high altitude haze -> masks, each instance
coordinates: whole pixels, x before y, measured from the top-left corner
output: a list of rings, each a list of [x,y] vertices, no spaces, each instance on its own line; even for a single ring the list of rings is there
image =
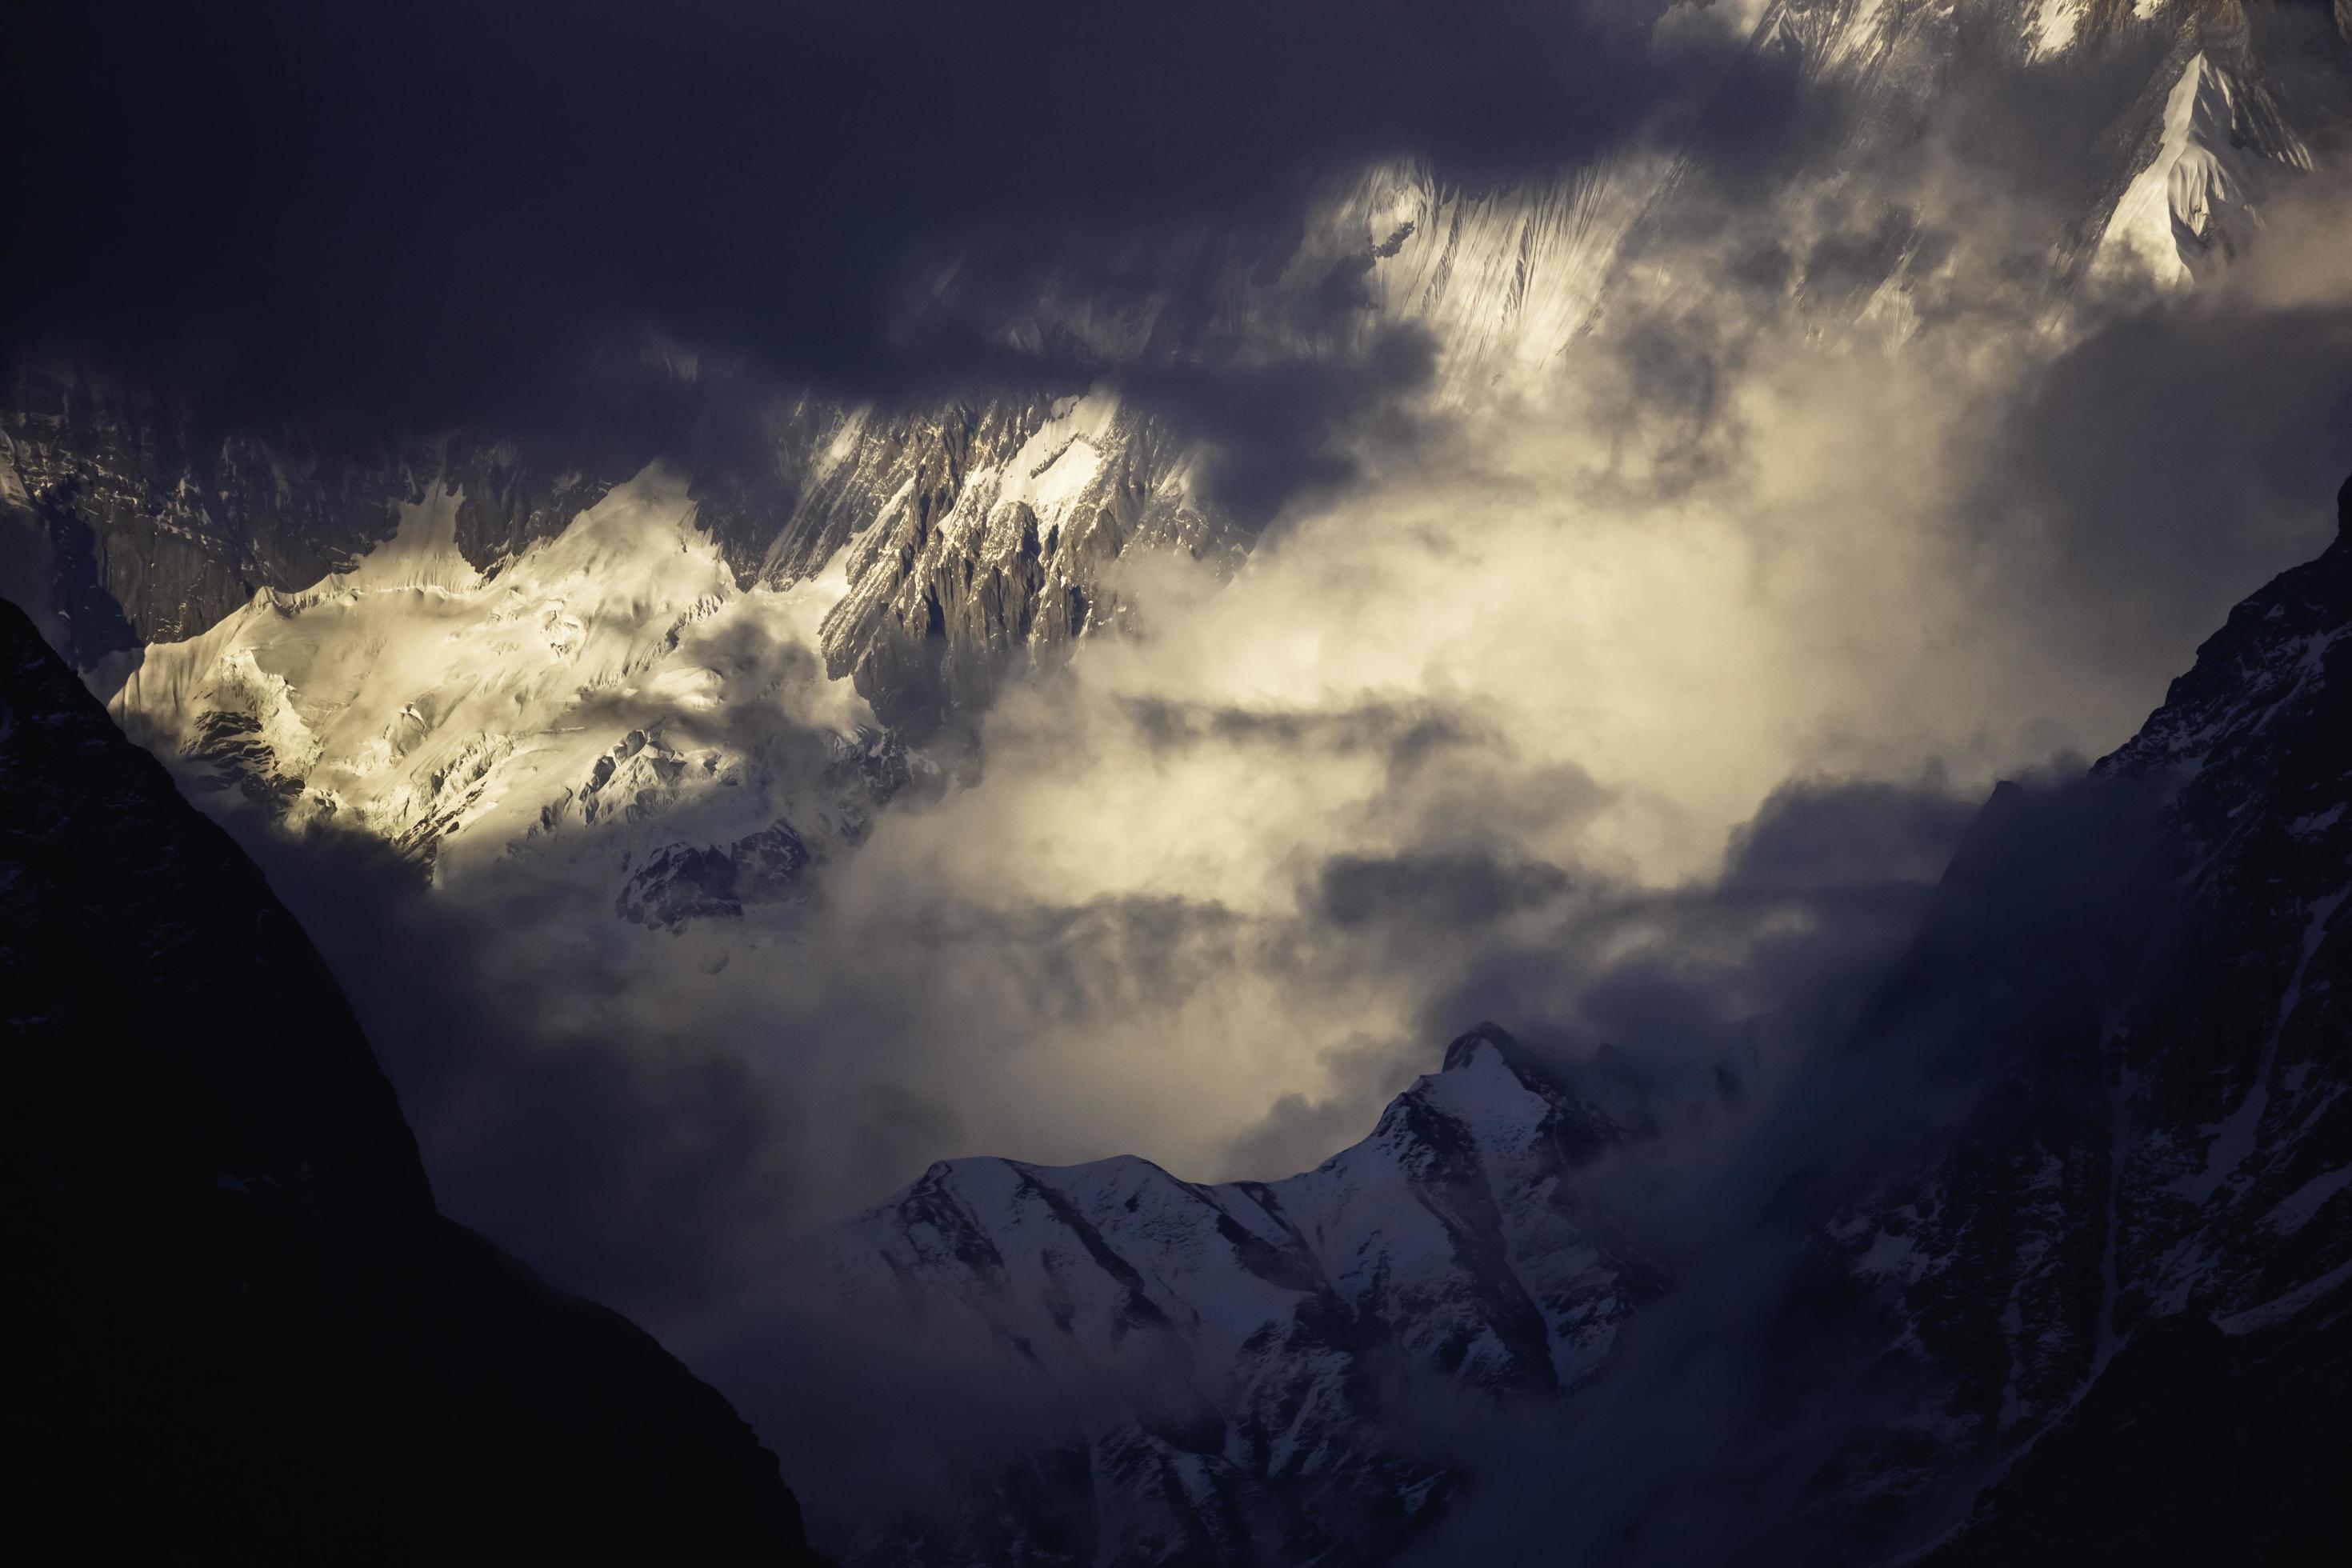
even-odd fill
[[[325,952],[395,1082],[450,1213],[657,1331],[814,1474],[820,1544],[865,1563],[1023,1552],[1281,1563],[1352,1540],[1370,1555],[1641,1536],[1622,1510],[1517,1511],[1476,1486],[1518,1463],[1483,1423],[1682,1510],[1640,1553],[1790,1552],[1868,1516],[1891,1551],[1959,1521],[1995,1467],[2065,1419],[2147,1314],[2265,1312],[2336,1266],[2273,1261],[2229,1194],[2326,1208],[2324,1151],[2263,1119],[2312,1100],[2234,1014],[2176,1049],[2070,1033],[2081,1007],[2170,1005],[2099,965],[2168,951],[2109,905],[2183,910],[2196,963],[2332,953],[2322,867],[2288,916],[2242,889],[2179,890],[2166,834],[2211,847],[2231,801],[2333,866],[2327,800],[2282,805],[2292,745],[2212,775],[2167,683],[2194,666],[2221,734],[2327,661],[2333,565],[2273,592],[2306,642],[2248,632],[2233,605],[2327,548],[2352,445],[2352,16],[2302,0],[1382,4],[1339,6],[371,6],[28,19],[8,82],[35,236],[7,300],[1,580],[121,723],[248,847]],[[2027,986],[1981,918],[2047,904],[2079,964]],[[2009,1264],[1969,1253],[1948,1215],[2011,1206],[2048,1219]],[[1786,1327],[1852,1310],[1900,1398]],[[1967,1142],[1979,1105],[2015,1100],[2062,1134]],[[1979,981],[2030,994],[2023,1024],[1963,1005]],[[1800,1408],[1767,1465],[1742,1422]],[[2293,963],[2259,1002],[2293,1035]],[[2011,1323],[1938,1298],[2011,1290]],[[2199,650],[2226,623],[2243,668]]]

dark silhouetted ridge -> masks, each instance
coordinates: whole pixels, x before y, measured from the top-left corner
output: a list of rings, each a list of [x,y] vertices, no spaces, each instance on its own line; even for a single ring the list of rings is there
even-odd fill
[[[322,962],[249,860],[179,795],[162,765],[130,743],[16,606],[0,602],[0,1026],[8,1083],[0,1102],[1,1215],[10,1276],[7,1507],[11,1534],[85,1561],[383,1563],[482,1559],[786,1563],[814,1562],[775,1461],[720,1396],[619,1315],[550,1289],[484,1240],[438,1215],[393,1091]]]

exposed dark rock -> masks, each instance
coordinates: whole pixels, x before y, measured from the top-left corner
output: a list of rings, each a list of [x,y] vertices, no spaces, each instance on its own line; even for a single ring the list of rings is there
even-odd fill
[[[2352,920],[2338,918],[2352,897],[2352,532],[2237,606],[2145,726],[2075,793],[2052,802],[2006,789],[1989,806],[1948,873],[1917,945],[1862,1032],[1860,1049],[1911,1052],[1947,1085],[1944,1114],[1873,1193],[1822,1231],[1783,1312],[1875,1388],[1912,1387],[1902,1412],[1858,1424],[1815,1479],[1821,1528],[1860,1561],[1870,1556],[1869,1521],[1891,1527],[1909,1505],[2032,1456],[1981,1536],[1996,1562],[2032,1540],[2091,1542],[2111,1480],[2086,1434],[2201,1424],[2189,1411],[2245,1396],[2341,1448],[2345,1427],[2296,1403],[2298,1364],[2323,1389],[2343,1352],[2327,1298],[2352,1267]],[[2255,1538],[2319,1505],[2294,1468],[2252,1465],[2254,1428],[2234,1419],[2212,1426],[2209,1442]],[[2179,1508],[2183,1542],[2213,1539],[2214,1504],[2194,1497],[2147,1503],[2147,1518]],[[2102,1547],[2089,1561],[2215,1561],[2184,1545],[2168,1556]],[[2071,1523],[2056,1518],[2073,1462],[2091,1468]],[[2210,1317],[2232,1333],[2217,1351],[2185,1326]],[[2178,1363],[2186,1381],[2175,1405],[2154,1368]],[[2111,1521],[2120,1541],[2162,1541],[2137,1521]]]
[[[615,900],[616,911],[629,921],[677,930],[693,920],[740,918],[747,904],[774,903],[803,896],[802,876],[813,863],[812,852],[788,822],[780,821],[725,846],[671,845],[656,851],[634,872]]]
[[[1924,1560],[1928,1568],[2033,1568],[2045,1564],[2113,1564],[2119,1568],[2206,1568],[2218,1563],[2261,1563],[2284,1568],[2336,1563],[2352,1535],[2352,1501],[2342,1482],[2352,1470],[2352,1300],[2340,1300],[2269,1333],[2233,1337],[2200,1314],[2153,1321],[2133,1335],[2076,1406],[1984,1495],[1977,1514],[1957,1538]]]
[[[203,715],[183,754],[206,771],[216,786],[237,789],[250,803],[273,815],[282,815],[303,792],[303,780],[285,774],[279,768],[276,754],[260,737],[260,723],[247,713],[215,710]]]

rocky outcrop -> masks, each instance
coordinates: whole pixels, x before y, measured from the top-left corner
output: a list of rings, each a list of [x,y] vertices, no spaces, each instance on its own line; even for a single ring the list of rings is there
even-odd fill
[[[30,517],[52,555],[51,599],[69,627],[65,651],[79,666],[137,644],[179,640],[207,629],[264,588],[296,590],[346,567],[394,532],[399,503],[417,501],[436,479],[462,493],[457,536],[469,559],[485,565],[552,534],[654,454],[623,434],[586,427],[560,451],[459,435],[430,439],[390,430],[354,444],[294,424],[216,426],[184,403],[68,366],[20,366],[0,415],[6,472],[0,500]]]
[[[814,861],[810,849],[788,822],[779,821],[767,828],[724,846],[670,845],[653,852],[630,878],[615,901],[618,914],[635,923],[677,930],[694,920],[740,918],[748,905],[778,903],[802,895],[802,876]]]
[[[1001,681],[1034,653],[1047,653],[1115,620],[1118,605],[1105,576],[1111,563],[1135,545],[1238,561],[1246,539],[1193,501],[1186,479],[1187,453],[1152,420],[1100,391],[1052,402],[967,410],[931,424],[893,472],[887,494],[876,486],[846,561],[850,591],[825,619],[823,633],[829,673],[855,678],[858,689],[881,713],[920,735],[959,715],[982,711]]]
[[[2352,1336],[2352,1071],[2345,987],[2352,978],[2352,921],[2337,918],[2352,883],[2352,484],[2345,486],[2336,545],[2240,605],[2138,737],[2100,765],[2103,773],[2173,781],[2170,810],[2195,858],[2154,955],[2149,984],[2108,1036],[2107,1075],[2114,1099],[2111,1261],[2096,1300],[2113,1351],[2062,1419],[2004,1469],[1957,1538],[1929,1559],[1937,1564],[2331,1560],[2349,1522],[2337,1481],[2352,1455],[2345,1388]]]
[[[550,1289],[480,1238],[439,1216],[393,1092],[322,962],[228,837],[184,802],[160,764],[129,742],[15,606],[0,603],[0,1028],[12,1081],[0,1107],[0,1234],[12,1262],[7,1497],[18,1530],[89,1561],[401,1563],[485,1556],[787,1563],[812,1561],[775,1462],[719,1396],[618,1315]]]
[[[2294,1368],[2325,1379],[2352,1300],[2352,921],[2337,918],[2352,891],[2352,485],[2337,543],[2240,605],[2137,737],[2097,766],[2079,810],[2039,821],[2015,798],[1997,802],[1954,867],[1919,952],[1896,984],[1914,998],[1862,1048],[1916,1048],[1927,1014],[1937,1046],[1975,1074],[1946,1131],[1823,1234],[1791,1309],[1844,1343],[1871,1346],[1870,1377],[1917,1389],[1904,1415],[1859,1426],[1817,1479],[1827,1517],[1848,1521],[2030,1453],[2030,1468],[1995,1490],[1979,1542],[2010,1541],[2053,1503],[2063,1453],[2143,1419],[2195,1425],[2161,1390],[2160,1366],[2184,1365],[2184,1402],[2242,1385],[2249,1401],[2304,1422]],[[2289,1468],[2252,1491],[2268,1531],[2315,1530],[2323,1499]],[[2242,1462],[2257,1428],[2240,1420],[2207,1434]],[[2151,831],[2095,845],[2095,836],[2144,811]]]

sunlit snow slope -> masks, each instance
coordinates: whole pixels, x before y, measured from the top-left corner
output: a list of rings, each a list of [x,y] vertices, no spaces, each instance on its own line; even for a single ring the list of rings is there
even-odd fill
[[[291,825],[344,825],[401,846],[446,882],[460,881],[488,861],[518,860],[555,871],[617,877],[625,858],[670,841],[728,846],[784,824],[815,855],[860,837],[876,793],[858,764],[880,745],[863,701],[824,673],[814,652],[818,621],[844,591],[839,569],[786,589],[741,589],[695,518],[681,474],[656,465],[614,489],[556,536],[491,574],[470,567],[452,542],[458,495],[436,486],[402,510],[398,533],[352,569],[297,593],[268,590],[198,637],[114,657],[94,676],[118,719],[199,786],[234,789],[283,810]]]
[[[869,717],[916,738],[984,709],[1008,674],[1122,620],[1118,561],[1157,549],[1229,571],[1249,549],[1253,526],[1208,440],[1118,384],[1118,372],[1318,362],[1341,375],[1367,374],[1349,357],[1391,329],[1426,342],[1431,399],[1475,416],[1478,398],[1539,396],[1622,298],[1672,311],[1695,289],[1723,222],[1780,258],[1780,302],[1828,331],[1863,321],[1904,330],[1950,286],[1987,195],[1920,182],[1914,142],[1944,95],[1990,68],[2101,99],[2095,145],[2041,147],[2026,123],[2009,150],[2055,192],[1978,272],[2021,277],[2039,310],[2089,279],[2187,285],[2249,244],[2269,197],[2314,162],[2290,61],[2237,5],[1976,0],[1943,6],[1770,2],[1757,16],[1752,49],[1792,60],[1808,90],[1843,106],[1835,144],[1722,189],[1673,138],[1606,152],[1559,175],[1473,191],[1406,162],[1337,181],[1309,206],[1291,250],[1271,257],[1200,238],[1168,282],[1197,306],[1105,297],[1084,279],[1050,280],[1008,321],[942,280],[931,310],[1014,351],[1075,341],[1106,367],[1084,384],[887,414],[804,393],[762,404],[758,441],[656,455],[620,442],[531,445],[478,431],[338,468],[289,430],[209,436],[186,414],[63,370],[26,378],[0,415],[0,517],[52,554],[53,635],[85,662],[129,647],[99,678],[126,723],[163,742],[247,755],[299,816],[325,815],[461,865],[468,855],[608,810],[598,759],[668,801],[751,760],[747,742],[711,740],[723,717],[781,708],[794,722],[845,731]],[[637,368],[719,404],[767,395],[670,353]],[[752,645],[808,648],[874,710],[803,677]],[[697,832],[750,833],[766,826],[730,807]],[[646,761],[614,752],[635,730],[657,744]]]

